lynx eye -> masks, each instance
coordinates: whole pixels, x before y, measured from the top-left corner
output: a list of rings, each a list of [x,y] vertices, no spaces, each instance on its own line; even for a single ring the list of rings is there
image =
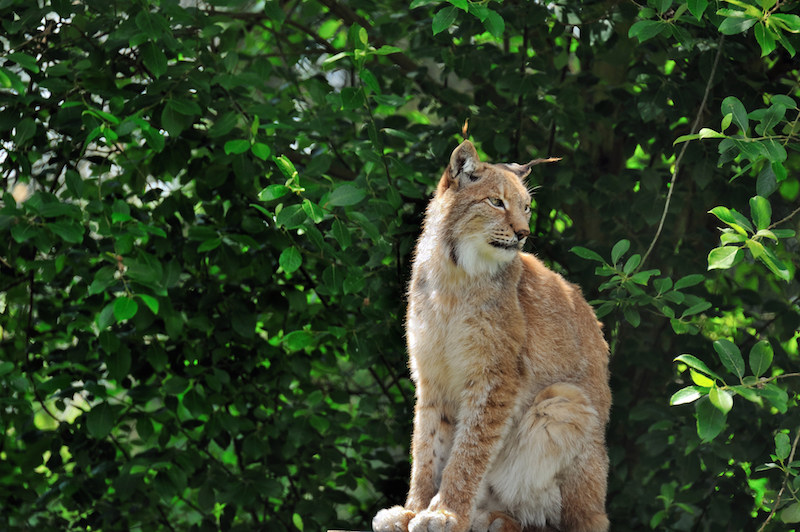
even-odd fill
[[[531,212],[531,206],[526,204],[524,208],[524,211],[526,214]]]
[[[499,208],[504,208],[505,206],[504,201],[500,198],[496,198],[489,197],[491,198],[487,198],[487,199],[492,206]]]

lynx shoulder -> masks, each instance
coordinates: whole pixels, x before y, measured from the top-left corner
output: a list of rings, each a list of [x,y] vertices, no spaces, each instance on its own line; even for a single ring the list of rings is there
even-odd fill
[[[608,461],[604,435],[611,399],[608,383],[608,348],[594,314],[578,289],[521,249],[528,236],[531,198],[524,181],[532,165],[481,163],[473,145],[467,140],[455,149],[428,208],[414,258],[406,324],[410,366],[416,394],[410,489],[405,505],[380,511],[372,521],[375,532],[547,531],[606,531],[609,526],[605,508]]]

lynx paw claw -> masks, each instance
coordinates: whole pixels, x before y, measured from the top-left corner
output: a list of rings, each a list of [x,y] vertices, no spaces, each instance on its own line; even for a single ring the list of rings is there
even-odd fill
[[[394,506],[394,507],[380,510],[372,520],[372,527],[374,532],[408,532],[409,528],[409,522],[414,517],[415,513],[400,506]]]
[[[409,532],[465,532],[468,528],[468,523],[464,523],[453,513],[443,510],[424,510],[417,515],[409,524]]]

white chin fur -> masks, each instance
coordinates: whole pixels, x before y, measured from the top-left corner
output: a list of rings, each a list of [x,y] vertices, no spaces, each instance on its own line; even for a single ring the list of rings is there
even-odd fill
[[[477,236],[472,236],[460,239],[456,245],[456,254],[458,261],[458,266],[465,270],[470,276],[492,276],[502,267],[511,261],[519,252],[515,249],[506,249],[494,247],[487,243],[483,237]]]

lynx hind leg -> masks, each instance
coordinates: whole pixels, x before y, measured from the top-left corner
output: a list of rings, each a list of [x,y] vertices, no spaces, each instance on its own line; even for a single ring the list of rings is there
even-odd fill
[[[561,487],[562,497],[562,528],[567,531],[584,532],[607,532],[610,526],[605,510],[605,505],[607,485],[608,460],[603,441],[600,439],[593,442],[588,446],[583,460],[577,463],[565,473]]]
[[[372,520],[372,528],[374,532],[408,532],[408,524],[415,515],[415,513],[400,506],[395,506],[390,508],[380,510]]]
[[[560,458],[560,469],[558,473],[560,479],[561,509],[560,529],[570,532],[603,532],[608,530],[609,524],[605,511],[608,464],[603,435],[603,427],[595,410],[584,393],[578,387],[568,384],[556,384],[545,389],[537,396],[532,412],[547,435],[545,448],[547,455]]]
[[[523,528],[530,530],[547,530],[547,524],[568,531],[594,529],[581,527],[580,523],[590,517],[580,512],[583,506],[573,508],[574,504],[588,497],[582,505],[603,510],[605,500],[605,476],[601,477],[603,489],[584,490],[580,484],[580,477],[571,474],[577,464],[587,461],[586,451],[599,444],[600,455],[605,456],[602,440],[603,428],[597,413],[581,389],[572,384],[558,383],[545,388],[537,395],[532,405],[511,433],[488,479],[492,489],[501,500],[504,508],[522,523]],[[577,519],[567,518],[564,523],[563,516],[575,509],[582,514]],[[574,479],[569,486],[563,486],[564,475]],[[600,476],[590,483],[599,488]],[[565,499],[565,490],[571,490]],[[584,473],[586,468],[578,467]]]

